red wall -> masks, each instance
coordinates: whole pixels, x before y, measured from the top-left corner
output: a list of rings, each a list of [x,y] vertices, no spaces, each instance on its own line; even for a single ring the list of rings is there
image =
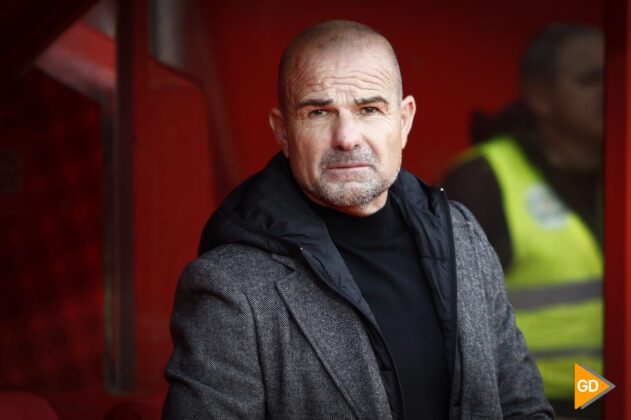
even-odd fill
[[[104,380],[102,354],[104,340],[102,247],[103,205],[103,155],[101,145],[100,120],[101,114],[98,104],[61,85],[38,71],[31,70],[0,97],[0,153],[2,157],[2,184],[0,191],[0,316],[2,322],[0,329],[0,390],[44,390],[51,389],[69,391],[101,388]]]
[[[316,2],[267,1],[212,2],[208,10],[208,31],[218,69],[229,126],[242,160],[242,178],[259,169],[278,148],[268,126],[267,117],[270,108],[276,104],[275,93],[276,69],[283,47],[293,35],[311,24],[334,18],[343,18],[360,21],[374,27],[390,39],[398,55],[403,75],[405,93],[414,95],[417,101],[418,113],[404,157],[404,165],[429,181],[434,181],[455,153],[467,146],[469,116],[472,109],[496,110],[516,95],[516,64],[521,50],[532,33],[552,20],[569,20],[603,26],[603,2],[596,0],[576,1],[568,0],[515,2],[496,0],[477,2],[401,1],[386,3],[382,1],[341,1],[324,0]]]

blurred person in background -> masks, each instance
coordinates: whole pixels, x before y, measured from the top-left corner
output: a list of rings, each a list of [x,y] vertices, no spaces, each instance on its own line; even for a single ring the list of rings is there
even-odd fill
[[[522,55],[520,63],[520,97],[495,116],[474,113],[472,125],[473,148],[458,158],[442,181],[449,198],[465,204],[479,221],[502,263],[509,297],[516,313],[517,321],[543,377],[545,393],[561,418],[601,418],[601,406],[596,403],[583,410],[573,410],[574,363],[579,363],[602,374],[603,311],[602,292],[603,259],[602,254],[602,192],[604,45],[602,33],[595,28],[573,24],[550,24],[533,38]]]

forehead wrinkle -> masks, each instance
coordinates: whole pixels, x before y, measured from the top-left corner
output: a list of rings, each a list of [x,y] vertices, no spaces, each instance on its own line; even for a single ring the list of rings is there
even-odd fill
[[[332,83],[328,84],[316,83],[303,89],[295,94],[300,99],[300,103],[307,101],[321,101],[328,100],[332,103],[345,102],[340,98],[346,98],[349,102],[356,103],[359,101],[365,101],[366,98],[384,98],[384,102],[389,103],[384,97],[389,96],[384,93],[383,85],[380,84],[371,86],[361,85],[351,82],[341,83],[342,89],[337,88],[338,83]],[[305,97],[304,101],[301,97]]]
[[[323,61],[328,61],[328,65],[315,71],[313,76],[318,76],[321,74],[331,73],[336,76],[341,73],[340,77],[344,77],[345,74],[356,72],[363,73],[370,77],[374,77],[373,73],[377,73],[385,79],[396,78],[394,69],[391,62],[381,54],[372,53],[372,54],[359,53],[353,50],[343,50],[336,52],[337,56],[326,56],[326,54],[307,53],[296,58],[291,69],[292,72],[305,73],[309,73],[315,67],[321,66]],[[348,60],[354,58],[366,59],[370,64],[371,73],[361,68],[348,68]],[[342,55],[345,51],[351,55]]]
[[[346,34],[338,34],[339,37],[324,36],[290,46],[285,51],[283,56],[284,62],[281,66],[279,74],[279,100],[282,108],[289,98],[295,95],[294,88],[299,80],[304,79],[304,74],[309,72],[312,66],[317,66],[322,62],[322,57],[331,54],[338,55],[333,60],[332,68],[344,68],[344,64],[348,54],[354,54],[369,58],[372,63],[371,69],[383,78],[386,85],[393,83],[397,98],[402,99],[401,77],[398,63],[393,49],[389,42],[381,35],[377,33],[356,33],[352,31]]]
[[[331,92],[326,92],[341,86],[344,90],[353,89],[359,92],[365,90],[377,92],[386,96],[396,93],[396,82],[392,73],[391,69],[377,68],[372,71],[365,71],[361,69],[352,70],[344,74],[336,74],[337,68],[313,71],[309,68],[297,69],[296,73],[288,82],[289,94],[293,97],[306,95],[307,97],[311,93],[319,93],[323,91],[330,97]],[[372,92],[369,96],[375,96]]]
[[[350,76],[328,76],[318,81],[306,84],[307,87],[320,87],[324,88],[341,86],[342,87],[346,86],[353,87],[357,89],[374,89],[387,90],[389,84],[387,79],[384,79],[367,74],[363,74],[364,77]]]

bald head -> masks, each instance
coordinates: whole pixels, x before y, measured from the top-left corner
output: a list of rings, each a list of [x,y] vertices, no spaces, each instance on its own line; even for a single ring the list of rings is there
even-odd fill
[[[394,51],[388,40],[382,35],[370,27],[357,22],[342,20],[332,20],[309,27],[294,37],[284,51],[280,63],[278,75],[278,100],[282,111],[286,110],[287,101],[289,94],[288,90],[289,86],[288,80],[301,64],[301,58],[309,55],[333,51],[351,51],[368,48],[383,52],[388,55],[392,66],[392,71],[396,79],[398,98],[402,99],[402,81],[398,62]]]

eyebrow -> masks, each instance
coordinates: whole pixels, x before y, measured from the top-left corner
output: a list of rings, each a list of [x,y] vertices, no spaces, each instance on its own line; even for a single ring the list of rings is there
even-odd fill
[[[301,101],[298,105],[298,109],[310,106],[320,107],[321,106],[327,106],[333,104],[333,99],[308,99]],[[385,105],[389,105],[389,102],[385,98],[380,95],[370,97],[357,99],[354,101],[356,105],[364,105],[372,103],[384,103]]]
[[[332,104],[333,100],[331,99],[307,99],[300,102],[299,101],[298,108],[302,108],[310,106],[326,106]]]
[[[355,100],[356,105],[364,105],[372,103],[378,103],[380,102],[386,104],[384,105],[389,105],[389,102],[383,97],[379,95],[378,95],[366,98],[360,98]]]

